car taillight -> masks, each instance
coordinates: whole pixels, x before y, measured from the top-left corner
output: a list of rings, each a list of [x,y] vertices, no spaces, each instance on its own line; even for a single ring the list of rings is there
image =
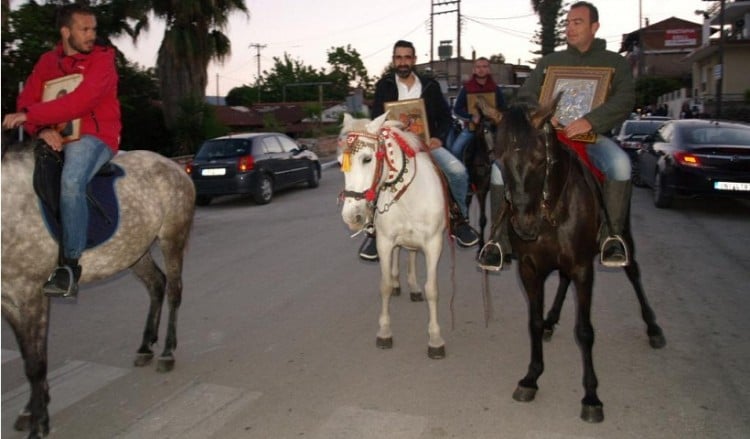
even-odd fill
[[[252,170],[254,167],[254,159],[252,155],[247,155],[239,158],[237,166],[239,172],[246,172]]]
[[[193,165],[192,161],[185,164],[185,170],[188,174],[192,174],[193,170]]]
[[[688,152],[682,151],[678,151],[674,153],[675,160],[680,164],[686,166],[697,167],[701,166],[701,162],[697,156]]]

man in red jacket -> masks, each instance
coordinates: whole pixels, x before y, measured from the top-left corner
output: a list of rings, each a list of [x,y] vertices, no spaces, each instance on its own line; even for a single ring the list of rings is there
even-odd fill
[[[119,102],[117,96],[118,77],[115,66],[115,52],[113,48],[96,44],[96,18],[93,12],[85,6],[71,4],[63,6],[58,10],[57,23],[62,39],[56,47],[40,57],[17,100],[18,112],[6,115],[3,121],[3,128],[14,128],[23,124],[26,131],[44,141],[54,150],[65,152],[61,182],[62,260],[43,287],[45,295],[56,297],[76,297],[81,270],[78,261],[85,247],[87,234],[88,210],[86,195],[86,186],[103,164],[110,160],[119,148],[121,126]],[[72,74],[82,74],[83,79],[75,89],[56,99],[42,102],[45,82]],[[80,137],[72,140],[64,139],[56,127],[80,118]]]

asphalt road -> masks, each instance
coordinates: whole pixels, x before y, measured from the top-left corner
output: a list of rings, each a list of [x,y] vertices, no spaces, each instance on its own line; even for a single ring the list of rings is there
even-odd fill
[[[510,398],[517,382],[525,373],[529,357],[526,303],[514,270],[490,277],[492,317],[485,328],[481,276],[473,267],[473,251],[446,248],[442,260],[440,318],[448,354],[444,360],[427,359],[427,308],[403,296],[391,302],[395,346],[389,351],[374,347],[379,309],[378,267],[354,257],[361,238],[350,239],[335,202],[343,184],[341,173],[335,168],[324,171],[320,187],[279,193],[269,206],[257,206],[243,198],[227,198],[198,209],[185,268],[183,301],[180,309],[175,371],[159,375],[154,366],[135,368],[131,365],[144,325],[148,294],[129,273],[82,289],[78,303],[53,302],[49,343],[52,436],[56,438],[460,438],[562,439],[583,438],[750,438],[750,295],[750,203],[719,200],[689,200],[668,211],[654,208],[645,189],[636,189],[633,196],[633,223],[646,291],[668,341],[663,350],[650,349],[634,295],[623,272],[597,269],[592,316],[596,332],[594,356],[605,414],[604,423],[592,425],[580,420],[581,360],[573,335],[575,300],[567,300],[554,340],[545,344],[545,370],[535,402],[519,403]],[[24,437],[10,429],[16,412],[27,400],[27,387],[15,340],[6,323],[2,327],[2,438]],[[551,277],[547,284],[549,303],[557,281]],[[453,294],[451,269],[454,265],[456,289]]]

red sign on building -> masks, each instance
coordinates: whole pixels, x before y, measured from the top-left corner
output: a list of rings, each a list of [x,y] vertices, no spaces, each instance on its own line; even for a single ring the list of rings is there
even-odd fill
[[[698,33],[696,29],[665,29],[664,44],[665,47],[674,47],[697,46],[698,42]]]

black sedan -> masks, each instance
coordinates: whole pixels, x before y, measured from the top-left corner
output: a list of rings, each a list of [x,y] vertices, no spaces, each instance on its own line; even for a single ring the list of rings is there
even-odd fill
[[[275,191],[303,183],[312,188],[317,187],[321,176],[321,167],[317,155],[284,134],[278,133],[245,133],[209,139],[203,143],[191,162],[187,163],[186,170],[192,177],[197,192],[196,205],[208,205],[215,196],[235,194],[250,194],[257,204],[265,204],[270,202]]]
[[[694,119],[670,120],[648,139],[643,148],[639,150],[637,157],[638,180],[653,189],[654,204],[659,208],[670,208],[675,196],[686,196],[713,195],[737,197],[750,197],[750,125],[728,122]]]

